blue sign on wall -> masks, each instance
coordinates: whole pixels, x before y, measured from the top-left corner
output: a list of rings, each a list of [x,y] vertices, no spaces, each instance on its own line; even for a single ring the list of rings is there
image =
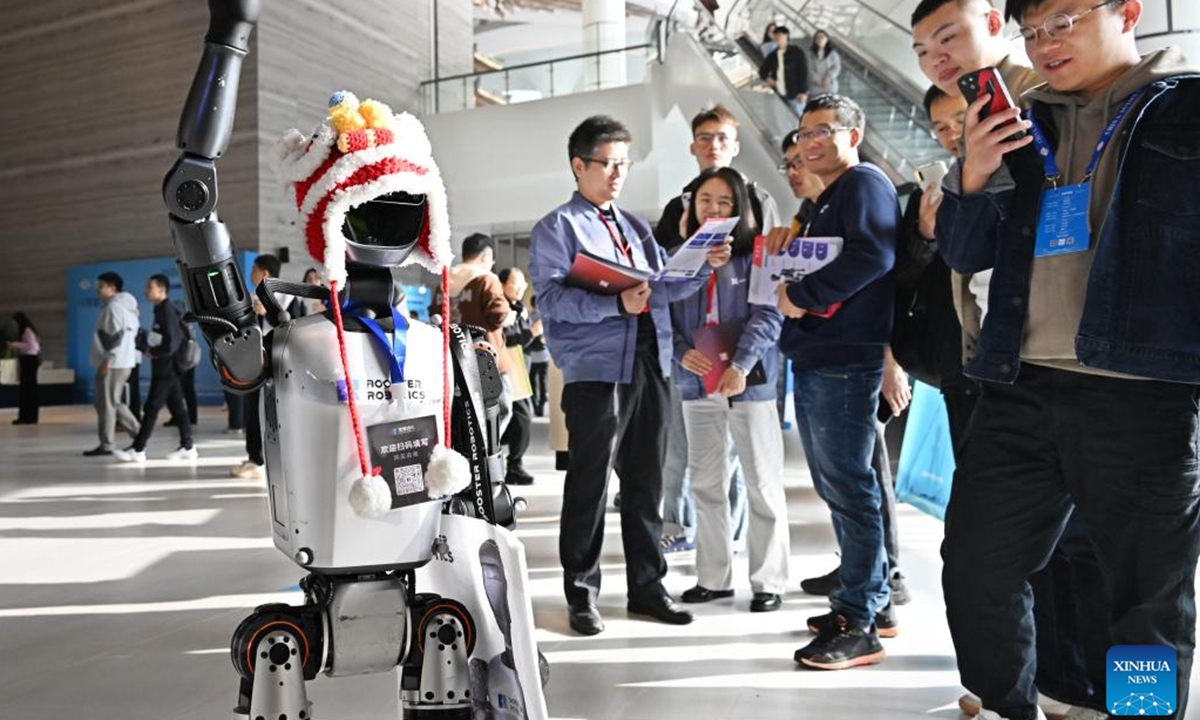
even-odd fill
[[[144,296],[145,286],[152,275],[160,273],[171,279],[170,298],[186,304],[178,269],[173,256],[153,259],[118,261],[73,266],[68,269],[68,332],[67,363],[75,372],[75,388],[77,401],[89,403],[93,402],[93,383],[96,369],[89,360],[93,334],[100,313],[101,303],[96,290],[96,279],[102,272],[114,272],[122,277],[125,291],[137,298],[141,327],[148,330],[153,322],[153,306]],[[220,405],[223,401],[223,393],[213,368],[207,358],[208,344],[201,341],[205,356],[196,368],[195,383],[198,403],[206,405]],[[248,281],[251,264],[258,253],[240,250],[236,255],[243,279]],[[150,376],[148,363],[144,363],[140,374],[144,398],[148,388]]]

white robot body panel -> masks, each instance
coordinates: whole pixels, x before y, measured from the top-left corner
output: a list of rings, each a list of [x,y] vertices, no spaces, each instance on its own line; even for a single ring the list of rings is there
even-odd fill
[[[407,331],[403,386],[392,385],[386,353],[374,336],[361,332],[346,332],[346,353],[371,466],[380,467],[393,495],[393,509],[375,520],[359,517],[348,500],[353,482],[361,476],[334,325],[322,315],[304,317],[274,330],[272,349],[273,378],[262,389],[264,448],[275,546],[304,568],[323,573],[420,566],[432,557],[432,538],[437,536],[442,502],[428,498],[424,475],[430,453],[443,437],[442,402],[444,391],[440,332],[414,320]]]

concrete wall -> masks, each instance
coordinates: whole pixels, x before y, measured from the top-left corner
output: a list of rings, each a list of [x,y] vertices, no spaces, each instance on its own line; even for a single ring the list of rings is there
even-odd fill
[[[45,357],[60,364],[65,362],[66,266],[89,262],[164,256],[172,253],[160,182],[177,155],[174,138],[184,99],[201,54],[208,17],[206,2],[170,0],[47,0],[6,3],[0,42],[0,212],[0,323],[16,310],[26,311],[42,331]],[[230,147],[219,164],[221,195],[219,211],[239,247],[267,252],[290,247],[293,261],[284,276],[297,278],[310,263],[291,225],[294,219],[265,160],[271,144],[288,127],[312,128],[322,118],[327,95],[342,87],[389,102],[397,109],[419,109],[418,84],[430,76],[431,26],[428,2],[373,0],[290,0],[266,3],[242,75],[236,121]],[[440,0],[442,73],[463,72],[471,68],[471,0]]]

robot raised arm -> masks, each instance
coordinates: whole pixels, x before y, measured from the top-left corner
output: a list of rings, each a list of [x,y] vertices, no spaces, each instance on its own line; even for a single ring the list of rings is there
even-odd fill
[[[188,303],[213,351],[220,380],[232,392],[248,392],[260,386],[267,375],[262,334],[253,311],[252,301],[234,258],[234,247],[226,226],[217,218],[218,188],[215,161],[227,150],[234,119],[242,62],[248,52],[250,36],[260,14],[261,0],[209,0],[210,24],[201,61],[190,89],[177,134],[177,148],[182,152],[164,180],[163,194],[168,213],[175,253]]]

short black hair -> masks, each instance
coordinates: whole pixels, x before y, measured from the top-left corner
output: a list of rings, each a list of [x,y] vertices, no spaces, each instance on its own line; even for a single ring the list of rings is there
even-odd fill
[[[165,274],[157,273],[150,276],[149,281],[157,285],[165,290],[169,291],[170,287],[170,280]]]
[[[1027,13],[1043,4],[1047,0],[1006,0],[1005,11],[1005,21],[1012,20],[1019,23],[1022,17]],[[1119,8],[1124,5],[1124,0],[1117,0],[1109,7],[1114,9]]]
[[[631,143],[631,135],[627,127],[619,121],[607,115],[595,115],[586,119],[573,130],[568,140],[568,153],[569,159],[591,157],[598,146],[608,143],[619,142]]]
[[[124,282],[122,277],[115,272],[107,271],[100,274],[97,278],[99,282],[102,282],[113,287],[119,292],[123,291]]]
[[[482,255],[485,250],[490,248],[494,251],[495,245],[493,239],[488,235],[481,233],[474,233],[463,239],[461,255],[464,261],[472,260]]]
[[[835,110],[837,122],[845,126],[861,129],[865,128],[865,114],[859,105],[848,97],[834,93],[826,93],[810,98],[804,108],[804,113],[826,110]]]
[[[789,29],[785,26],[777,26],[775,32],[776,35],[781,34],[788,35],[790,38],[790,33]]]
[[[698,131],[699,127],[707,123],[715,122],[732,125],[736,130],[741,126],[735,116],[725,107],[719,103],[706,106],[693,118],[691,124],[693,135]]]
[[[507,267],[500,270],[497,274],[498,278],[502,284],[506,284],[514,271],[520,273],[524,277],[525,273],[518,267]]]
[[[784,136],[781,145],[782,152],[785,153],[793,147],[799,142],[799,129],[791,131]]]
[[[936,85],[931,85],[924,94],[923,101],[923,105],[926,115],[932,119],[932,107],[934,103],[949,96]]]
[[[910,27],[913,27],[924,19],[938,10],[945,5],[954,2],[962,6],[975,0],[921,0],[911,14]],[[987,4],[993,8],[991,0],[986,0]]]
[[[281,268],[282,264],[277,256],[270,254],[260,254],[254,259],[253,264],[273,278],[279,278],[281,273]]]

